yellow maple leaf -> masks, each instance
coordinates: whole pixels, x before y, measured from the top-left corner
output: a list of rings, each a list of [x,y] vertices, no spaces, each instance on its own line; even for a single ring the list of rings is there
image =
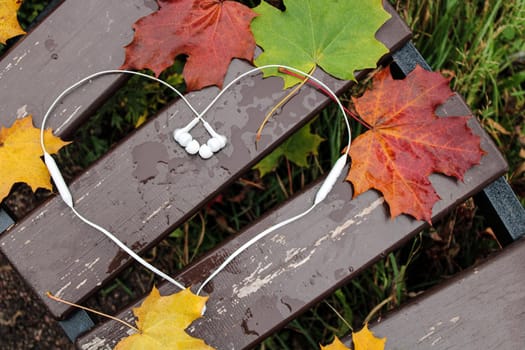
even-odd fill
[[[52,190],[49,172],[41,158],[44,155],[40,145],[40,129],[33,127],[32,116],[30,115],[22,119],[16,120],[10,128],[0,128],[0,201],[7,196],[13,184],[19,182],[25,182],[34,190],[41,188]],[[51,129],[46,129],[44,136],[44,140],[48,153],[56,153],[64,146],[68,144],[52,134]]]
[[[366,325],[358,332],[352,333],[352,339],[354,346],[354,350],[384,350],[385,348],[386,338],[379,338],[375,337],[373,333],[368,329],[368,324],[364,324]],[[333,342],[326,346],[321,346],[321,350],[351,350],[343,344],[336,335]]]
[[[321,345],[321,350],[349,350],[349,348],[344,345],[339,339],[337,336],[336,336],[334,340],[331,344],[324,346]]]
[[[200,339],[192,337],[185,332],[185,329],[195,320],[200,317],[206,302],[207,298],[195,295],[188,289],[172,295],[166,296],[161,296],[158,290],[154,287],[150,294],[144,301],[140,307],[132,309],[137,319],[136,323],[140,332],[132,335],[120,341],[115,348],[115,350],[144,350],[171,349],[175,350],[179,349],[190,350],[215,350]]]
[[[5,44],[7,40],[11,38],[25,33],[20,26],[17,19],[17,13],[18,9],[22,3],[22,0],[0,0],[0,43]]]
[[[365,324],[363,328],[358,332],[352,333],[352,338],[354,345],[354,350],[384,350],[386,341],[386,338],[377,338],[368,328],[368,324]]]

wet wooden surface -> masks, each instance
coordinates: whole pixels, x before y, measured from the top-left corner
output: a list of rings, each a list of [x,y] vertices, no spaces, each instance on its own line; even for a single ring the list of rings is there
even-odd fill
[[[285,93],[280,90],[281,80],[254,76],[235,85],[208,115],[207,120],[230,139],[228,146],[208,162],[188,155],[171,140],[171,132],[193,118],[182,102],[173,104],[123,142],[71,184],[77,210],[95,222],[109,229],[136,251],[143,251],[152,246],[247,169],[314,116],[329,101],[324,95],[306,87],[283,108],[279,117],[266,128],[257,151],[254,146],[254,135],[263,116]],[[325,203],[321,204],[310,216],[269,237],[256,247],[246,252],[214,280],[207,292],[211,294],[206,317],[195,324],[192,331],[220,349],[250,347],[386,253],[419,231],[425,224],[406,217],[388,220],[385,206],[377,193],[369,191],[351,202],[351,186],[341,181]],[[154,1],[94,1],[68,0],[8,54],[0,63],[0,91],[3,101],[11,101],[0,106],[0,122],[8,126],[15,116],[25,111],[33,114],[38,126],[45,110],[62,89],[92,72],[119,67],[123,63],[124,47],[132,38],[131,25],[136,19],[153,11]],[[82,301],[126,266],[130,259],[101,234],[83,225],[58,198],[54,197],[0,237],[1,250],[56,317],[62,317],[69,309],[44,297],[47,290],[72,301]],[[479,165],[470,170],[462,183],[436,175],[431,178],[443,200],[434,207],[434,217],[439,217],[449,207],[469,196],[503,173],[506,164],[475,121],[471,126],[483,136],[483,147],[488,153]],[[183,283],[197,285],[233,250],[266,227],[300,212],[310,205],[316,188],[311,188],[182,272],[179,277]],[[91,83],[63,100],[49,124],[61,135],[68,135],[89,115],[89,111],[100,102],[122,81],[122,77],[105,77]],[[393,51],[409,39],[410,33],[399,17],[395,17],[378,32],[378,37]],[[106,337],[119,337],[126,332],[119,326],[109,323],[78,342],[81,348],[104,349],[112,343]],[[217,88],[209,88],[189,95],[190,100],[199,111],[216,95]],[[442,112],[443,116],[468,113],[460,98],[453,98]],[[349,87],[349,82],[336,81],[319,70],[316,75],[339,92]],[[250,68],[247,63],[235,60],[230,68],[227,80]],[[203,142],[207,137],[202,129],[193,134]],[[162,286],[163,293],[175,291],[169,286]]]
[[[392,313],[370,327],[377,337],[387,337],[386,348],[394,350],[401,349],[463,349],[467,350],[488,349],[522,349],[525,343],[525,239],[521,239],[481,265],[463,273],[449,282],[426,293],[398,311]],[[347,338],[346,345],[351,343]]]
[[[219,349],[239,349],[250,348],[352,278],[362,270],[419,232],[426,224],[403,215],[393,220],[388,217],[387,208],[382,199],[376,192],[368,191],[351,201],[351,187],[341,179],[328,198],[304,219],[289,225],[269,236],[242,254],[223,272],[218,275],[206,292],[210,293],[206,316],[193,324],[192,333],[205,339],[207,343]],[[434,220],[444,214],[449,208],[475,193],[502,174],[505,170],[505,163],[479,125],[473,121],[471,125],[474,131],[483,136],[482,148],[489,152],[478,165],[466,172],[464,184],[441,175],[432,175],[431,180],[442,199],[434,206]],[[311,206],[318,185],[293,198],[274,212],[243,232],[237,237],[210,253],[177,276],[184,284],[197,286],[221,261],[238,247],[267,227],[299,213]],[[102,349],[113,344],[128,331],[120,325],[111,321],[79,340],[79,349]],[[463,115],[469,111],[461,99],[455,95],[440,111],[441,115]],[[162,285],[161,293],[172,293],[177,290],[170,285]],[[118,316],[131,321],[132,315],[127,311]]]
[[[124,46],[132,40],[133,36],[132,24],[139,18],[153,12],[157,7],[155,0],[131,0],[127,1],[111,0],[66,0],[28,35],[22,38],[0,61],[0,125],[10,126],[16,116],[25,113],[33,114],[35,125],[39,126],[46,110],[61,91],[81,78],[101,70],[118,68],[124,62]],[[48,126],[61,136],[70,135],[98,104],[126,78],[121,76],[109,76],[98,79],[88,88],[78,90],[59,105],[54,116],[50,118]]]
[[[256,151],[254,144],[255,132],[266,111],[284,96],[280,79],[255,76],[237,83],[207,115],[207,120],[221,133],[229,138],[228,146],[210,160],[204,161],[196,156],[190,157],[170,138],[173,130],[184,125],[193,118],[186,106],[179,102],[174,103],[113,150],[71,184],[76,209],[88,218],[112,231],[129,246],[139,252],[148,249],[188,218],[217,193],[314,116],[329,101],[327,97],[311,88],[306,87],[283,108],[279,118],[266,129]],[[59,198],[54,197],[11,229],[0,238],[0,248],[54,315],[61,318],[70,308],[48,299],[44,292],[50,291],[72,301],[81,301],[123,269],[129,261],[128,257],[100,233],[91,229],[78,220]],[[111,21],[101,25],[100,17],[126,11],[133,17],[150,12],[149,2],[134,2],[131,9],[123,9],[119,2],[111,1],[97,9],[86,4],[90,10],[81,11],[74,6],[77,1],[69,0],[61,6],[39,27],[10,53],[7,60],[23,56],[29,46],[40,47],[26,42],[40,42],[47,36],[54,37],[61,59],[69,61],[61,67],[75,74],[58,75],[59,85],[45,86],[46,94],[54,98],[64,86],[93,71],[118,67],[123,62],[114,58],[115,52],[123,53],[122,45],[130,40],[129,33],[130,24],[111,27],[111,35],[120,38],[106,41],[103,48],[97,47]],[[410,31],[396,15],[376,35],[393,50],[409,39]],[[76,98],[85,98],[87,102],[100,96],[89,95],[95,90],[102,98],[116,81],[103,81],[105,85],[101,87],[98,80],[82,88],[78,95],[73,94],[65,98],[58,111],[85,104],[76,104]],[[188,95],[189,100],[199,111],[219,92],[215,88],[210,88]],[[80,111],[71,114],[52,116],[50,125],[58,126],[60,133],[66,133],[65,118],[75,125],[80,118]],[[338,92],[350,87],[351,83],[338,81],[318,70],[317,76]],[[246,62],[235,60],[230,67],[226,81],[251,68]],[[32,61],[28,59],[28,65],[19,66],[26,71],[52,71],[53,62],[48,60],[32,67]],[[34,79],[25,81],[28,86],[16,86],[17,90],[37,89],[36,84],[45,84],[44,77],[36,75]],[[83,30],[70,31],[69,36],[62,30],[79,16],[84,18],[78,20]],[[86,49],[82,51],[82,64],[68,63],[79,59],[78,51],[59,48],[86,44]],[[194,136],[202,141],[208,139],[203,129],[196,128]],[[40,100],[35,101],[41,113],[51,99]],[[3,76],[2,82],[14,80],[14,76]],[[90,34],[95,38],[78,37],[79,33]],[[56,31],[65,36],[58,42]],[[93,62],[103,62],[95,65],[88,56],[93,56]]]

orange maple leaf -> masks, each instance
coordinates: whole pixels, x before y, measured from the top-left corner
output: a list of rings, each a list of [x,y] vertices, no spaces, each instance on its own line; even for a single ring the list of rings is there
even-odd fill
[[[473,134],[467,124],[469,116],[447,117],[438,117],[435,113],[436,108],[454,94],[449,87],[449,81],[438,73],[428,72],[419,66],[403,80],[393,80],[388,67],[374,76],[372,89],[368,91],[361,97],[353,100],[358,113],[372,128],[358,137],[354,142],[350,150],[352,165],[347,178],[354,186],[354,197],[372,188],[381,192],[389,206],[392,217],[405,213],[430,222],[433,204],[440,199],[428,178],[431,173],[436,172],[462,179],[464,174],[471,166],[478,164],[484,152],[480,147],[480,137]]]
[[[20,26],[17,19],[17,12],[19,8],[22,3],[22,0],[0,0],[0,43],[5,44],[7,40],[11,38],[25,33]]]
[[[158,0],[159,10],[138,20],[134,25],[135,35],[133,40],[126,48],[126,58],[122,68],[127,69],[152,69],[157,76],[165,69],[173,64],[175,57],[183,54],[188,56],[183,73],[189,91],[197,90],[210,85],[222,86],[225,74],[232,58],[241,58],[252,62],[255,48],[255,41],[250,29],[250,22],[257,15],[250,8],[237,2],[225,0],[182,0],[176,1]]]
[[[40,145],[40,129],[34,128],[32,121],[32,116],[29,115],[22,119],[16,120],[10,128],[0,128],[0,201],[7,196],[13,184],[19,182],[25,182],[34,190],[41,188],[52,190],[52,186],[49,173],[44,163],[41,158],[44,155]],[[52,154],[57,152],[64,146],[68,144],[52,134],[51,129],[46,129],[44,136],[44,140],[48,152]]]
[[[195,295],[188,289],[172,295],[166,296],[161,296],[158,290],[154,287],[149,296],[145,299],[140,307],[132,309],[137,319],[136,323],[140,332],[132,335],[120,341],[115,348],[115,350],[124,350],[137,349],[146,350],[169,349],[204,350],[215,350],[200,339],[192,337],[185,332],[185,329],[195,320],[200,317],[206,302],[207,298]]]

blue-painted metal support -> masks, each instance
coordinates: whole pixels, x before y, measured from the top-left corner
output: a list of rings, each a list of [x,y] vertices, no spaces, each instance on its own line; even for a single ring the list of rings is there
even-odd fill
[[[94,327],[94,323],[86,311],[82,310],[78,310],[67,319],[59,322],[64,331],[70,340],[73,342],[78,338],[78,336]]]
[[[14,220],[4,209],[0,207],[0,234],[7,230],[7,229],[13,225],[14,225]]]

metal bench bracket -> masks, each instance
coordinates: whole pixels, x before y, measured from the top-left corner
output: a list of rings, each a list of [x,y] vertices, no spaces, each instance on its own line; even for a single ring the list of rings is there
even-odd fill
[[[89,330],[94,327],[94,323],[86,311],[80,310],[72,314],[70,318],[59,322],[60,325],[70,340],[73,342],[76,340],[79,335]]]
[[[14,221],[11,217],[4,209],[0,208],[0,234],[2,234],[4,232],[13,225],[14,225]]]

